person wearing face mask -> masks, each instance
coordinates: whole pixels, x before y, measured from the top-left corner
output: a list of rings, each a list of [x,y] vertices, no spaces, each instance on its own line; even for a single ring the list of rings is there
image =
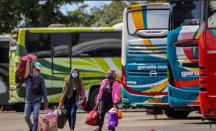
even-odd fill
[[[84,85],[82,80],[79,76],[79,72],[78,69],[74,68],[70,71],[69,77],[65,78],[65,81],[62,92],[62,96],[60,101],[59,106],[60,109],[64,106],[66,110],[68,115],[67,117],[69,122],[70,130],[73,131],[74,131],[76,119],[76,113],[77,107],[76,102],[77,104],[78,100],[82,100],[79,102],[82,104],[84,100],[85,96],[85,94]]]
[[[25,78],[23,82],[25,83],[26,87],[25,107],[24,116],[26,122],[29,127],[29,131],[37,131],[38,125],[38,118],[41,105],[41,102],[43,96],[43,98],[46,111],[48,108],[48,106],[47,91],[44,79],[40,74],[40,72],[42,69],[41,63],[37,62],[35,64],[34,62],[32,74],[26,78]],[[32,81],[35,83],[33,84],[39,86],[42,92],[39,94],[35,94],[32,90]],[[33,113],[33,124],[30,118],[32,111]]]
[[[96,106],[99,106],[99,127],[94,130],[96,131],[102,131],[102,125],[103,127],[105,113],[108,111],[115,105],[119,102],[120,96],[120,85],[118,81],[116,81],[116,74],[114,69],[109,69],[107,74],[106,75],[106,79],[103,80],[100,87],[99,93],[97,97],[97,102]],[[115,131],[115,129],[111,130],[114,131]]]

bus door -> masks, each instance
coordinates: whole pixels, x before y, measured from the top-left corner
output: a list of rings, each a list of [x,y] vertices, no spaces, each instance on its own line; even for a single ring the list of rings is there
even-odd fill
[[[51,103],[58,103],[60,99],[61,95],[59,95],[62,91],[63,83],[64,85],[64,79],[62,78],[68,77],[68,75],[71,69],[71,61],[70,57],[71,47],[71,34],[67,33],[61,33],[56,34],[51,34],[51,47],[52,45],[51,52],[51,59],[52,67],[51,65],[52,70],[51,83],[51,90],[52,98]]]
[[[9,50],[9,41],[3,42],[0,41],[0,105],[3,105],[8,104],[9,98],[9,72],[8,74],[9,68],[9,54],[8,56]]]

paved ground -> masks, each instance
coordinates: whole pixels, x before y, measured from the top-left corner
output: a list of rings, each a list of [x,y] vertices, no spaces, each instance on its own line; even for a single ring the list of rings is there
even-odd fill
[[[155,131],[215,131],[216,129],[216,123],[212,123],[212,129],[210,129],[209,122],[207,121],[202,122],[200,115],[195,112],[193,112],[190,114],[188,119],[184,119],[180,120],[172,119],[167,118],[165,115],[160,115],[158,116],[158,120],[154,120],[153,116],[146,115],[145,110],[137,109],[131,109],[133,110],[129,110],[126,112],[122,112],[124,117],[123,119],[119,121],[119,125],[116,130],[119,131],[149,131],[153,129],[155,129]],[[29,129],[28,128],[23,118],[23,112],[7,111],[3,111],[1,112],[0,113],[0,131],[26,131]],[[76,130],[74,131],[92,131],[96,127],[89,126],[84,123],[87,116],[87,114],[81,111],[78,111],[77,118],[76,126]],[[59,131],[69,131],[68,122],[64,129],[59,129]],[[107,123],[107,115],[106,115],[104,127],[103,131],[106,131]],[[43,113],[43,111],[40,112]]]

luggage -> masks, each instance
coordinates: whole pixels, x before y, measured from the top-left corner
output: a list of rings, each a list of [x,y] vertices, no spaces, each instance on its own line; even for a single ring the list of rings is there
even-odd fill
[[[58,109],[53,113],[56,114],[57,118],[58,126],[59,129],[63,129],[67,121],[67,111],[62,109]]]
[[[16,76],[21,79],[23,79],[27,77],[31,74],[33,65],[37,60],[37,57],[34,55],[29,54],[29,55],[21,57],[20,60],[19,64],[16,71]],[[16,77],[15,79],[17,79]]]
[[[38,119],[38,131],[58,131],[57,118],[57,116],[49,110],[45,110],[45,114],[39,116]]]
[[[97,107],[97,106],[91,111],[90,111],[86,120],[85,123],[92,126],[97,126],[99,121],[99,113]]]
[[[108,117],[108,130],[112,130],[116,127],[118,126],[118,118],[117,109],[118,111],[117,107],[113,107],[113,108],[109,110]]]

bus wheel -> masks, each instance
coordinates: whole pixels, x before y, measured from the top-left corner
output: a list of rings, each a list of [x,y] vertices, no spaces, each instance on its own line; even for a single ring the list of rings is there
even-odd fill
[[[183,119],[187,118],[188,114],[189,116],[190,111],[175,111],[175,118],[178,119]]]
[[[17,104],[14,109],[15,111],[20,112],[24,112],[25,106],[25,104],[20,104],[22,103],[18,104]]]
[[[173,118],[175,115],[175,111],[173,109],[169,108],[168,109],[164,109],[164,114],[169,118]]]
[[[97,96],[99,92],[99,88],[96,88],[92,90],[90,94],[89,101],[89,106],[91,110],[95,107],[97,100]]]

